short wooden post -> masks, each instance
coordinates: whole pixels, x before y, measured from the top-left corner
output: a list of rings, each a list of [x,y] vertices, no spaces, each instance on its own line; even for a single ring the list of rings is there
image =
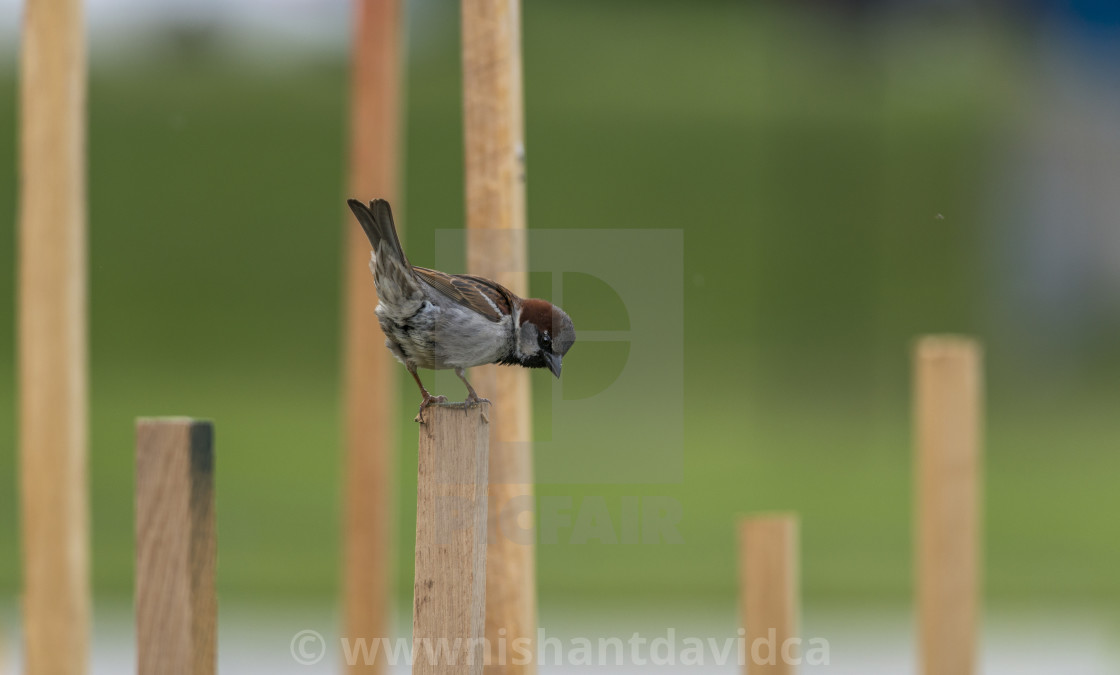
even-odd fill
[[[342,589],[344,639],[373,641],[390,635],[394,503],[394,452],[397,421],[395,387],[398,366],[384,345],[384,337],[374,313],[378,300],[369,267],[370,244],[348,210],[345,215],[344,357],[343,361],[345,466]],[[376,198],[388,199],[400,214],[397,198],[399,169],[401,0],[353,0],[354,16],[351,81],[349,196],[366,201]],[[375,659],[345,664],[349,673],[384,673],[387,665],[384,652],[379,650]]]
[[[914,386],[916,465],[916,567],[920,672],[926,675],[970,675],[975,672],[979,605],[979,484],[982,412],[981,347],[973,340],[949,335],[922,338],[916,346]]]
[[[793,513],[745,517],[739,522],[740,607],[746,643],[744,672],[754,675],[791,675],[797,671],[794,662],[798,657],[798,618],[799,594],[798,519]]]
[[[29,675],[77,675],[88,671],[90,607],[87,460],[87,359],[86,44],[83,4],[81,0],[27,0],[24,5],[20,76],[20,162],[18,311],[20,488],[23,585],[22,605],[25,671]]]
[[[215,591],[216,541],[213,478],[213,424],[186,418],[138,419],[137,428],[136,489],[136,613],[139,675],[214,675],[216,667],[216,598]]]
[[[523,297],[528,293],[528,262],[526,229],[524,128],[521,53],[520,0],[462,0],[462,27],[467,248],[467,271],[502,283]],[[493,649],[500,641],[528,643],[530,652],[535,658],[536,619],[535,534],[518,541],[502,535],[498,519],[511,500],[532,504],[531,407],[528,371],[517,368],[487,366],[473,369],[471,378],[480,395],[495,398],[490,467],[490,526],[492,534],[488,552],[487,637]],[[485,670],[492,675],[531,675],[536,672],[534,657],[523,663],[493,658]]]
[[[426,408],[420,429],[418,475],[413,631],[416,653],[412,673],[419,675],[481,675],[483,668],[482,640],[485,634],[485,607],[487,524],[487,491],[490,403],[476,405],[442,404]]]

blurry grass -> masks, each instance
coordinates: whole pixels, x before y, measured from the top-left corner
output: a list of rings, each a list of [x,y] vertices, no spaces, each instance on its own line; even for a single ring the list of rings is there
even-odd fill
[[[734,583],[734,517],[751,510],[796,509],[803,518],[805,591],[810,600],[906,599],[910,580],[910,472],[906,372],[910,337],[931,329],[976,332],[990,343],[993,406],[987,468],[987,586],[992,597],[1019,600],[1065,596],[1087,601],[1120,597],[1117,509],[1116,393],[1083,381],[1062,389],[1031,380],[988,317],[982,201],[990,138],[1002,105],[1000,54],[990,38],[967,26],[949,27],[935,38],[902,27],[886,36],[730,4],[651,5],[568,3],[526,7],[525,28],[530,223],[540,228],[682,228],[685,233],[685,452],[682,482],[666,485],[541,485],[541,496],[604,497],[616,518],[623,495],[668,496],[681,502],[683,545],[609,545],[557,543],[538,548],[540,592],[549,599],[732,600]],[[127,70],[93,70],[90,107],[92,451],[94,583],[103,594],[129,594],[132,569],[132,420],[136,415],[185,414],[214,418],[218,426],[219,580],[224,597],[331,600],[337,591],[339,532],[338,292],[347,78],[342,63],[310,63],[280,71],[231,68],[221,61],[160,58]],[[435,230],[462,224],[460,91],[454,11],[448,11],[413,50],[409,80],[406,199],[401,209],[411,259],[432,264]],[[18,588],[15,517],[12,385],[0,385],[0,551],[0,589]],[[410,386],[402,381],[398,589],[404,603],[410,595],[415,465]],[[8,72],[0,87],[0,157],[14,157],[14,85]],[[0,353],[11,355],[13,274],[0,275]],[[569,312],[610,329],[610,313],[588,296]],[[12,261],[12,208],[0,213],[0,262]],[[584,371],[617,370],[618,353],[585,351]],[[14,204],[14,161],[0,161],[0,203]],[[2,358],[0,382],[12,382],[10,358]],[[540,401],[548,378],[534,376]]]

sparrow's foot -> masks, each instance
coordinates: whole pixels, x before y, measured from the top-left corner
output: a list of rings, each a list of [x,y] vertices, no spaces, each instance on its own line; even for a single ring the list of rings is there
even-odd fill
[[[433,396],[425,392],[424,397],[420,405],[418,413],[414,421],[423,424],[425,423],[423,416],[424,409],[434,404],[445,403],[449,400],[445,396],[441,395]]]
[[[476,405],[482,402],[490,403],[489,399],[480,398],[466,378],[465,371],[462,367],[458,367],[454,369],[456,374],[464,384],[468,392],[468,395],[464,401],[465,406],[471,406]]]

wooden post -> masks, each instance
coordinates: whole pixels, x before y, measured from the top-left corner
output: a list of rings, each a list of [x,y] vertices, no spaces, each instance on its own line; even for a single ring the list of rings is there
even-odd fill
[[[216,541],[213,478],[213,424],[184,418],[140,419],[137,423],[136,493],[136,614],[139,675],[214,675],[216,667],[216,621],[217,607],[215,591]]]
[[[483,671],[482,639],[485,633],[485,607],[487,536],[487,492],[490,404],[441,404],[424,410],[425,422],[420,425],[418,472],[413,632],[416,652],[412,673],[417,674],[441,674],[480,675]]]
[[[346,263],[344,349],[343,371],[345,410],[345,511],[343,565],[344,636],[353,640],[389,637],[390,623],[394,490],[394,445],[396,441],[395,365],[387,349],[374,312],[378,300],[369,267],[370,249],[368,241],[347,210],[345,218]],[[400,117],[400,0],[354,0],[354,18],[351,105],[350,196],[366,201],[379,197],[389,199],[397,209]],[[381,651],[373,662],[346,664],[349,673],[384,673],[388,664]]]
[[[462,14],[466,183],[467,268],[469,272],[496,280],[523,297],[528,292],[527,245],[525,238],[525,181],[519,0],[462,0]],[[487,637],[492,647],[500,641],[523,640],[535,656],[536,612],[535,552],[534,545],[502,536],[498,518],[506,504],[515,498],[526,504],[532,504],[531,408],[528,372],[522,369],[488,366],[474,369],[471,378],[480,395],[495,398],[490,465],[490,540],[487,558]],[[536,672],[535,658],[524,664],[488,662],[487,673],[531,674]],[[532,512],[525,514],[528,523],[533,523]]]
[[[798,637],[799,582],[798,518],[791,514],[743,517],[739,527],[740,606],[746,643],[746,665],[743,671],[755,675],[791,675],[797,671],[793,661],[798,658],[798,645],[790,640]]]
[[[975,672],[979,605],[979,478],[982,396],[981,349],[975,341],[961,337],[939,336],[920,339],[915,352],[916,488],[916,565],[920,671],[926,675],[970,675]]]
[[[19,418],[21,525],[24,582],[22,603],[26,674],[71,675],[88,671],[90,605],[87,461],[87,263],[85,166],[86,162],[86,42],[82,0],[26,0],[24,13],[20,82],[19,327]]]

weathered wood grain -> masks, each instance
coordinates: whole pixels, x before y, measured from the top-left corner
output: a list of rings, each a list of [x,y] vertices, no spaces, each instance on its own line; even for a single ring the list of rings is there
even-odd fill
[[[136,606],[138,675],[214,675],[216,668],[217,605],[215,589],[216,553],[216,531],[215,527],[213,427],[210,423],[183,418],[138,419],[137,428],[136,483]]]
[[[425,422],[419,426],[419,443],[413,632],[417,653],[412,672],[417,675],[480,675],[483,671],[482,640],[485,634],[487,529],[487,496],[490,403],[476,405],[452,404],[435,405],[424,410]],[[451,657],[431,658],[441,648],[440,639]]]

